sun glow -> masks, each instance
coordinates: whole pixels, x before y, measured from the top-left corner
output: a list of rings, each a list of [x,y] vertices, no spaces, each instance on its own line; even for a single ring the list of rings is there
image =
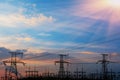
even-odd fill
[[[107,0],[107,3],[111,6],[118,8],[120,8],[120,0]]]
[[[73,8],[74,13],[72,14],[79,17],[83,17],[87,18],[85,17],[95,20],[100,20],[104,22],[107,22],[108,27],[106,29],[108,28],[108,33],[111,34],[113,32],[117,31],[117,28],[120,28],[120,0],[86,0],[88,1],[84,1],[82,4],[81,1],[76,2],[78,3],[80,3]],[[96,22],[93,22],[89,24],[93,25],[95,23],[96,25]],[[78,9],[76,10],[74,11],[74,9]]]

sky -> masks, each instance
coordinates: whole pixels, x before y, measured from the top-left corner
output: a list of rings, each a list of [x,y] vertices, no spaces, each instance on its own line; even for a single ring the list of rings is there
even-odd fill
[[[119,50],[120,44],[120,35],[119,37],[120,31],[119,32],[120,26],[120,7],[118,3],[120,3],[120,2],[112,2],[112,0],[0,0],[0,57],[1,61],[8,59],[10,55],[9,51],[21,50],[25,50],[24,55],[22,60],[29,64],[27,65],[33,65],[34,62],[36,66],[37,65],[42,66],[54,65],[54,60],[59,60],[59,55],[57,54],[69,54],[69,61],[74,62],[95,62],[101,59],[101,55],[99,54],[105,54],[103,53],[109,54],[109,56],[112,61],[116,61],[119,62],[120,54],[120,48]],[[43,57],[38,57],[41,56]]]

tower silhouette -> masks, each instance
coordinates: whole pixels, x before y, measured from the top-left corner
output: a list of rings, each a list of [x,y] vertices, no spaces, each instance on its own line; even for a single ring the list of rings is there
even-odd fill
[[[10,75],[15,74],[16,80],[17,80],[19,75],[21,78],[21,74],[18,72],[17,65],[19,63],[25,65],[25,63],[17,59],[17,56],[20,55],[22,56],[23,54],[23,52],[18,52],[14,51],[16,52],[10,52],[11,56],[10,60],[3,61],[5,68],[5,80],[9,80],[12,79],[12,76]],[[11,65],[8,65],[9,64]]]
[[[70,63],[66,61],[65,62],[64,57],[69,55],[62,54],[58,55],[60,56],[60,60],[59,61],[55,61],[55,64],[58,63],[60,64],[59,69],[58,76],[62,78],[63,76],[64,78],[65,74],[64,63],[68,63],[66,64]]]
[[[108,54],[102,54],[102,60],[99,60],[98,63],[100,62],[102,65],[102,69],[103,79],[106,80],[108,79],[108,74],[107,76],[108,70],[108,64],[111,62],[107,60],[107,58]]]

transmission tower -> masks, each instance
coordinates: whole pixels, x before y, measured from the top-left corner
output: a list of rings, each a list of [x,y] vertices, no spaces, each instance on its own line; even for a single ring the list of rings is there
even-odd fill
[[[108,54],[102,54],[102,60],[99,60],[98,63],[100,62],[102,64],[102,68],[103,78],[105,80],[107,80],[108,76],[107,74],[108,72],[108,64],[111,62],[107,60]]]
[[[14,73],[16,77],[16,80],[18,79],[18,74],[21,77],[21,75],[18,73],[17,65],[19,63],[25,65],[25,63],[17,59],[20,54],[22,58],[23,52],[10,52],[11,56],[10,60],[3,61],[4,64],[5,66],[5,80],[9,80],[9,77],[11,77],[12,78],[11,75],[12,75],[12,73]],[[8,77],[8,76],[10,76]]]
[[[64,58],[65,57],[69,55],[62,54],[58,55],[60,56],[60,60],[59,61],[55,61],[55,64],[58,63],[60,64],[59,69],[58,76],[60,77],[64,77],[65,75],[64,63],[68,63],[67,64],[70,62],[65,61]]]

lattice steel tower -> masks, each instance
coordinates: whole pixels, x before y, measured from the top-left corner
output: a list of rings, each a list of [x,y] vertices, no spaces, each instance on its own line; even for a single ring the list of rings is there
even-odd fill
[[[107,60],[107,58],[108,54],[102,54],[103,59],[98,61],[99,64],[99,61],[102,65],[102,69],[103,77],[104,80],[107,80],[108,76],[107,74],[108,72],[108,64],[111,62]]]
[[[25,63],[17,59],[18,55],[21,55],[22,57],[23,53],[24,52],[18,52],[14,51],[16,52],[9,52],[11,53],[11,57],[10,60],[3,61],[3,62],[5,66],[5,80],[9,80],[9,77],[7,76],[11,76],[13,72],[15,74],[16,78],[16,80],[18,79],[18,75],[21,76],[21,74],[19,74],[17,67],[18,62],[19,63],[25,65]],[[11,65],[8,65],[9,64]]]
[[[70,62],[65,61],[64,58],[65,57],[69,55],[62,54],[58,55],[60,56],[60,60],[59,61],[55,61],[55,64],[58,63],[60,64],[59,69],[58,76],[60,77],[64,77],[65,75],[64,63],[68,63],[67,64]]]

